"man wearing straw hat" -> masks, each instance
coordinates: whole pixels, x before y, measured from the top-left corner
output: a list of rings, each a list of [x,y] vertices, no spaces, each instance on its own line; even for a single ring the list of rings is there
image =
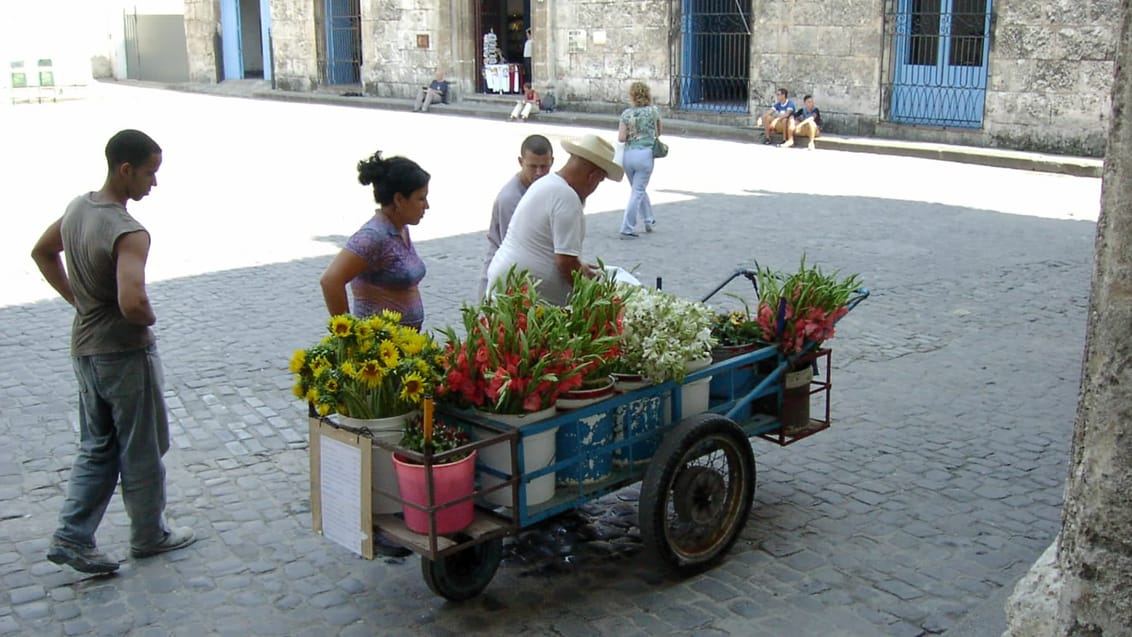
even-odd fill
[[[570,155],[566,165],[556,173],[543,177],[531,185],[517,206],[508,231],[488,268],[489,291],[496,280],[504,278],[511,266],[527,270],[540,281],[539,292],[548,302],[564,305],[572,288],[573,273],[579,269],[587,276],[593,276],[593,270],[580,259],[585,232],[584,203],[605,178],[621,182],[623,169],[613,161],[614,150],[609,141],[589,133],[579,139],[562,141],[562,147]]]

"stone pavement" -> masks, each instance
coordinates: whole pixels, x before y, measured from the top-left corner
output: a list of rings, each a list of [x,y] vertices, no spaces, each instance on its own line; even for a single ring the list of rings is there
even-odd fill
[[[325,314],[315,284],[329,257],[302,258],[151,282],[172,417],[173,449],[167,457],[170,518],[194,527],[201,539],[189,549],[149,559],[125,561],[116,577],[88,578],[43,559],[75,450],[75,390],[65,345],[71,314],[59,300],[0,304],[0,437],[0,634],[40,635],[595,635],[912,636],[946,633],[1024,573],[1057,533],[1079,377],[1095,224],[902,198],[776,192],[753,187],[737,193],[705,190],[657,207],[658,232],[634,242],[617,241],[613,232],[590,230],[585,249],[613,263],[640,264],[643,281],[663,275],[665,289],[690,298],[703,294],[737,265],[758,261],[789,268],[803,251],[823,264],[861,274],[875,294],[843,322],[834,341],[834,428],[785,449],[755,440],[758,479],[751,519],[722,565],[693,578],[673,578],[636,544],[636,529],[622,528],[616,551],[602,552],[581,542],[562,560],[532,545],[516,548],[483,595],[461,605],[431,595],[414,558],[363,560],[311,533],[305,412],[290,395],[287,359],[317,334]],[[422,288],[431,328],[457,322],[459,305],[478,277],[483,241],[480,231],[417,241],[430,272]],[[633,511],[631,489],[543,530],[543,537]],[[116,496],[98,537],[103,551],[124,558],[127,538],[126,516]],[[1014,174],[995,172],[994,183],[1021,198],[1050,196],[1021,186]],[[619,212],[588,214],[589,228],[614,228]],[[1003,629],[988,615],[985,636]]]

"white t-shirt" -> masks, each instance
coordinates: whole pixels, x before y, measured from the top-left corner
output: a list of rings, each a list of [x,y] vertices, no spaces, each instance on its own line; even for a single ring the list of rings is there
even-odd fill
[[[533,55],[533,39],[527,39],[524,44],[524,48],[523,55],[526,58],[531,58]]]
[[[519,268],[529,270],[533,276],[541,281],[539,288],[540,295],[549,302],[559,305],[564,305],[572,288],[572,281],[560,275],[554,255],[580,256],[585,232],[585,221],[582,202],[572,187],[558,174],[552,173],[534,182],[520,200],[503,241],[488,267],[489,290],[497,278],[504,278],[513,263]]]

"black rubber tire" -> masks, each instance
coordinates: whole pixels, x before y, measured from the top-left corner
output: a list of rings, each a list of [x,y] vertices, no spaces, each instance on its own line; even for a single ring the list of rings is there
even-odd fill
[[[639,506],[639,525],[644,543],[680,574],[689,575],[701,572],[718,563],[735,542],[747,521],[755,490],[755,464],[750,442],[740,427],[725,417],[716,414],[704,413],[686,419],[666,434],[645,472]]]
[[[496,538],[475,545],[452,555],[432,560],[422,557],[421,562],[422,575],[429,588],[435,593],[451,601],[464,601],[480,594],[491,581],[500,563],[502,556],[502,538]]]

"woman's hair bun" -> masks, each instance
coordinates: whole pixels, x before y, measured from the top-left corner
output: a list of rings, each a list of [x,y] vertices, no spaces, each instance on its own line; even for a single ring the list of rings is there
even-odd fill
[[[357,168],[358,172],[358,180],[363,185],[371,185],[377,183],[381,178],[385,171],[385,162],[382,157],[381,151],[377,151],[369,158],[359,161]]]

